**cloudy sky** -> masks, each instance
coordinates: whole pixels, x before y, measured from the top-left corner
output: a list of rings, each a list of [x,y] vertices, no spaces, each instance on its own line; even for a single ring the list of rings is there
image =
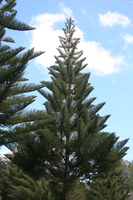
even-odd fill
[[[120,140],[130,138],[128,145],[130,148],[125,159],[129,160],[133,160],[133,82],[133,1],[129,0],[84,0],[80,1],[74,0],[48,0],[50,1],[42,0],[35,1],[31,0],[17,0],[16,10],[18,11],[18,19],[35,27],[36,30],[24,33],[11,31],[6,33],[15,38],[16,44],[12,47],[24,46],[28,49],[33,47],[37,50],[41,50],[45,51],[44,55],[29,63],[25,76],[29,78],[30,81],[38,83],[43,80],[50,80],[47,68],[55,63],[54,55],[58,55],[56,48],[60,45],[58,36],[62,36],[64,25],[66,18],[72,17],[75,21],[76,29],[75,37],[80,37],[81,41],[79,45],[79,50],[84,50],[84,56],[88,65],[85,71],[91,73],[90,83],[95,88],[90,97],[97,97],[95,104],[106,102],[105,106],[100,110],[100,115],[112,114],[110,118],[107,122],[108,127],[104,130],[111,132],[116,132],[116,135],[120,137]],[[38,97],[36,102],[31,107],[39,109],[43,109],[43,103],[45,100],[37,92],[36,94]],[[5,150],[3,147],[1,151]]]

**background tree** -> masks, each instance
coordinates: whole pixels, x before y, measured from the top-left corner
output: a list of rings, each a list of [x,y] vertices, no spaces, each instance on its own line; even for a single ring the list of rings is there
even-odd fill
[[[79,51],[77,46],[80,41],[80,38],[74,38],[75,27],[71,18],[66,23],[66,28],[63,29],[65,37],[59,37],[61,45],[58,49],[59,53],[59,56],[55,56],[56,61],[55,65],[51,66],[49,69],[52,81],[43,83],[50,92],[49,93],[41,89],[39,91],[47,100],[44,104],[46,109],[46,113],[52,118],[44,120],[44,124],[34,132],[39,135],[35,138],[32,138],[24,143],[19,145],[16,152],[12,155],[8,156],[11,160],[29,174],[37,179],[44,177],[54,182],[62,184],[62,193],[60,198],[63,200],[69,200],[70,196],[69,194],[71,189],[77,180],[82,180],[91,179],[92,175],[114,168],[113,164],[123,157],[128,148],[124,147],[127,141],[127,140],[117,143],[118,137],[113,133],[101,132],[106,127],[105,123],[109,116],[109,115],[101,117],[98,113],[105,103],[101,103],[97,105],[93,105],[94,98],[88,98],[93,88],[88,81],[91,73],[82,73],[81,71],[88,65],[84,63],[85,58],[82,58],[83,51]],[[116,146],[115,151],[114,150],[114,146]]]
[[[26,68],[29,61],[35,57],[40,55],[44,52],[34,52],[34,48],[22,54],[23,49],[25,48],[21,47],[13,49],[7,45],[3,45],[4,42],[15,42],[11,37],[5,37],[6,29],[7,28],[15,30],[20,30],[22,31],[35,29],[19,21],[15,18],[17,13],[14,9],[16,2],[15,0],[10,0],[4,1],[0,0],[0,145],[5,145],[9,147],[9,144],[14,143],[18,141],[23,139],[23,137],[28,138],[28,132],[33,130],[34,126],[31,123],[35,120],[44,118],[44,112],[34,110],[30,111],[25,111],[25,108],[35,100],[35,96],[31,95],[28,96],[25,94],[34,91],[42,87],[42,84],[32,84],[24,83],[28,80],[23,77]]]
[[[87,198],[89,200],[103,200],[105,199],[110,200],[124,200],[129,199],[130,195],[129,191],[129,186],[126,182],[124,178],[122,176],[122,171],[118,171],[118,169],[116,169],[106,172],[104,172],[101,174],[97,176],[97,175],[93,177],[93,181],[88,183],[89,186]]]
[[[118,169],[123,171],[122,177],[124,178],[126,182],[130,189],[130,198],[128,199],[133,200],[133,161],[128,161],[123,159],[122,161],[121,159],[121,163]]]

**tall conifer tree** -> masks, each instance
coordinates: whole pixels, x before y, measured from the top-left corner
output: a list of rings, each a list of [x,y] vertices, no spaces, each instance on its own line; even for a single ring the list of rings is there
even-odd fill
[[[6,28],[21,31],[30,30],[34,29],[34,28],[24,23],[17,20],[16,17],[17,12],[13,9],[16,4],[16,0],[5,0],[7,1],[0,0],[0,145],[7,145],[11,143],[16,142],[19,140],[23,139],[24,135],[22,133],[28,133],[25,134],[26,138],[29,134],[28,131],[34,129],[30,122],[38,119],[42,119],[43,112],[35,111],[24,112],[24,109],[35,100],[35,96],[31,95],[27,96],[25,94],[36,90],[42,87],[41,83],[37,85],[36,84],[32,84],[24,83],[28,80],[23,77],[24,73],[28,63],[33,58],[42,54],[42,52],[34,52],[34,48],[22,54],[22,51],[26,48],[20,47],[13,49],[10,46],[2,44],[5,42],[15,42],[12,38],[5,36]]]
[[[113,168],[112,162],[113,163],[117,162],[120,158],[124,156],[128,148],[124,147],[127,141],[127,140],[117,143],[118,137],[113,133],[102,132],[106,126],[105,123],[110,116],[108,115],[101,117],[98,113],[105,103],[101,103],[95,106],[93,102],[96,98],[88,98],[93,88],[88,81],[91,73],[82,73],[82,70],[88,65],[84,63],[85,58],[82,58],[83,51],[79,51],[77,46],[80,41],[80,38],[74,38],[75,27],[71,18],[66,23],[66,28],[63,29],[65,37],[59,37],[61,45],[58,49],[59,53],[59,56],[55,56],[56,61],[55,65],[51,66],[49,69],[52,81],[43,83],[50,92],[49,93],[40,88],[39,92],[48,100],[44,104],[46,109],[46,113],[53,118],[53,121],[46,120],[43,126],[34,132],[39,134],[38,136],[18,146],[17,152],[12,156],[8,156],[11,160],[32,176],[38,179],[43,176],[62,185],[62,191],[61,200],[69,200],[69,192],[74,184],[78,179],[82,180],[91,179],[92,174],[100,173],[109,169]],[[114,153],[114,144],[116,148]]]

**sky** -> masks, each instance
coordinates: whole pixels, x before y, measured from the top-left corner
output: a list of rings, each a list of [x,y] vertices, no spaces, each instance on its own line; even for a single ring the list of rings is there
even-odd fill
[[[88,65],[84,71],[92,73],[89,81],[94,88],[94,89],[90,97],[97,97],[94,103],[96,105],[102,102],[106,102],[105,106],[100,110],[99,114],[103,116],[109,114],[111,115],[106,124],[108,125],[104,130],[110,132],[115,132],[119,139],[119,141],[129,138],[129,141],[126,146],[130,147],[124,159],[129,161],[133,160],[133,1],[131,0],[84,0],[80,1],[74,0],[40,0],[36,1],[30,0],[17,0],[17,6],[15,7],[18,12],[16,18],[36,28],[35,30],[29,32],[11,31],[7,31],[7,35],[11,36],[16,42],[12,47],[24,46],[27,50],[33,47],[38,51],[45,51],[45,53],[29,63],[25,75],[29,80],[31,82],[38,83],[44,80],[51,80],[48,72],[48,68],[55,63],[54,55],[58,55],[57,47],[60,45],[58,36],[62,36],[63,34],[62,28],[65,28],[65,24],[66,18],[72,17],[76,26],[76,30],[75,37],[80,37],[81,39],[78,49],[84,51],[83,57],[87,57],[85,61]],[[44,109],[43,103],[46,101],[41,95],[36,92],[37,98],[35,102],[29,108]],[[0,150],[2,154],[8,151],[4,147]]]

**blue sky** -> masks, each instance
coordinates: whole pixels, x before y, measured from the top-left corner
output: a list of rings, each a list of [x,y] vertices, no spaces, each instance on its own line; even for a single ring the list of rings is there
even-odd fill
[[[16,42],[12,47],[24,46],[28,49],[34,46],[36,50],[41,50],[45,51],[45,54],[30,62],[27,68],[25,76],[32,82],[38,83],[43,80],[50,80],[48,73],[47,67],[51,66],[54,62],[54,55],[59,55],[56,49],[59,45],[59,41],[58,36],[63,34],[62,28],[64,28],[64,23],[66,18],[71,17],[75,20],[76,30],[75,37],[81,37],[81,42],[79,45],[79,49],[84,51],[84,56],[88,65],[85,71],[87,72],[91,72],[90,83],[95,88],[90,97],[97,97],[95,104],[106,102],[105,106],[100,110],[100,115],[104,115],[111,114],[111,117],[108,119],[106,131],[115,132],[118,137],[122,140],[127,138],[131,138],[127,144],[130,148],[125,159],[129,160],[133,160],[133,82],[133,0],[84,0],[80,1],[74,0],[66,0],[62,1],[58,0],[51,0],[47,1],[41,0],[36,1],[30,0],[23,1],[19,0],[17,2],[16,10],[18,11],[17,18],[22,21],[36,27],[36,30],[28,32],[7,31],[7,35],[12,36]],[[36,92],[37,98],[36,102],[30,108],[44,109],[43,104],[45,100]],[[1,151],[5,150],[3,147]]]

